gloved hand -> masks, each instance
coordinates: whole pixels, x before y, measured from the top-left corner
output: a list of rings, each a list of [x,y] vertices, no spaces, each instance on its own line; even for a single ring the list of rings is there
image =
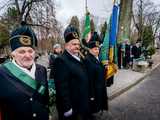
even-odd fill
[[[72,107],[70,110],[64,113],[64,116],[67,117],[71,116],[73,111],[72,112]]]

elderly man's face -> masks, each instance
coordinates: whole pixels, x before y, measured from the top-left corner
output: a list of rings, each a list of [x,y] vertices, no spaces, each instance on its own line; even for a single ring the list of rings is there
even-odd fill
[[[29,47],[21,47],[19,48],[18,48],[14,51],[12,55],[13,55],[13,59],[15,60],[17,64],[24,68],[28,68],[27,69],[31,67],[34,62],[35,56],[35,52],[33,48]]]
[[[77,55],[79,53],[80,49],[80,41],[78,39],[74,39],[72,40],[65,44],[67,45],[65,46],[68,51],[74,55]]]
[[[90,53],[96,57],[98,57],[99,53],[99,47],[95,47],[90,49],[89,48]]]

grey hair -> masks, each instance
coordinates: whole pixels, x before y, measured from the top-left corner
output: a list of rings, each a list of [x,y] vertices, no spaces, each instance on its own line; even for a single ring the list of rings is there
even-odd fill
[[[58,43],[54,45],[53,46],[54,50],[56,48],[61,48],[61,44],[58,44]]]

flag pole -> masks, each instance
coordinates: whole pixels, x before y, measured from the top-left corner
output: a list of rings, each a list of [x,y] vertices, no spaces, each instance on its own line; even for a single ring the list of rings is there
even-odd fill
[[[86,15],[88,12],[88,5],[87,0],[85,0],[85,5]]]
[[[114,5],[116,0],[113,0],[113,5]]]

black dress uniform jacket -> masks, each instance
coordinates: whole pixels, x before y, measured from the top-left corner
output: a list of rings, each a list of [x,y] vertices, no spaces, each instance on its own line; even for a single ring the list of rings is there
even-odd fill
[[[35,80],[46,88],[44,94],[42,95],[37,92],[38,91],[31,88],[31,87],[27,85],[11,74],[8,70],[1,66],[0,69],[0,108],[2,120],[48,120],[48,106],[47,108],[48,100],[48,92],[47,75],[46,68],[40,65],[36,64]],[[38,85],[37,88],[38,90]]]
[[[88,106],[88,79],[86,70],[84,64],[80,61],[76,60],[73,56],[66,51],[64,51],[64,52],[60,57],[56,58],[55,63],[55,73],[54,77],[56,89],[56,99],[57,107],[59,115],[59,120],[61,120],[65,119],[64,116],[64,112],[70,111],[71,107],[73,111],[73,115],[83,115],[88,114],[89,109]]]
[[[101,110],[108,110],[107,93],[105,85],[104,70],[104,66],[100,63],[98,59],[91,54],[89,52],[88,55],[86,57],[85,61],[84,61],[87,68],[87,70],[89,78],[89,83],[90,95],[89,93],[90,97],[90,109],[91,111],[89,112],[94,113],[99,112]]]

